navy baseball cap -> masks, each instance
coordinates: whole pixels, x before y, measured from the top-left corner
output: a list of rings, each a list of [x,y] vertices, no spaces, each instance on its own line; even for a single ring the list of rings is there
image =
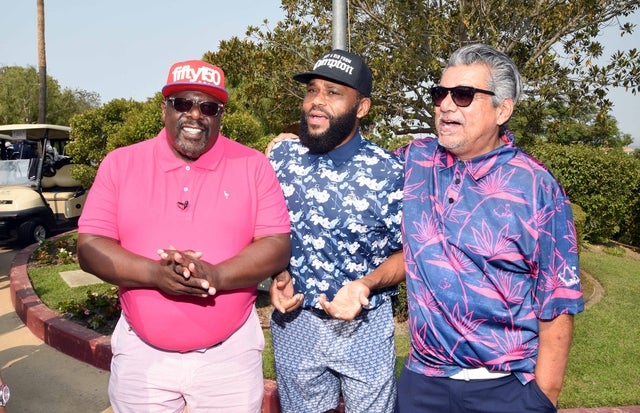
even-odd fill
[[[321,78],[343,84],[355,89],[365,96],[370,98],[372,87],[372,75],[370,70],[362,58],[352,53],[342,50],[337,49],[327,53],[316,62],[312,71],[295,74],[292,79],[303,83],[307,83],[314,78]]]

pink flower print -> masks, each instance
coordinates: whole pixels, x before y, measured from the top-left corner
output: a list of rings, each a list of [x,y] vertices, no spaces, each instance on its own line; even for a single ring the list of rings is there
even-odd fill
[[[563,238],[568,241],[571,245],[571,248],[568,250],[573,253],[578,253],[578,247],[577,236],[574,223],[570,220],[566,221],[568,232]]]
[[[470,258],[457,248],[452,248],[446,255],[440,254],[435,255],[433,260],[427,260],[427,262],[433,265],[453,271],[459,274],[462,273],[472,273],[474,270],[474,263]]]
[[[415,234],[411,236],[419,243],[422,244],[420,250],[415,252],[415,256],[418,256],[424,248],[438,243],[442,241],[443,235],[437,221],[432,216],[425,211],[422,211],[420,222],[414,222],[412,223],[415,229]]]
[[[509,362],[513,360],[521,360],[535,356],[536,349],[529,343],[523,343],[521,330],[517,329],[513,330],[505,326],[503,333],[499,335],[496,331],[492,331],[493,344],[490,346],[495,349],[494,353],[501,355],[494,359],[486,361],[486,364],[492,366],[489,370],[508,370]]]
[[[456,302],[451,312],[448,322],[465,340],[470,341],[482,342],[488,344],[484,338],[475,334],[479,327],[488,320],[484,318],[474,319],[474,311],[469,311],[463,314],[460,311],[460,305]]]
[[[486,298],[498,300],[505,304],[508,303],[519,304],[523,302],[524,298],[522,295],[522,291],[525,284],[525,281],[514,282],[515,277],[511,274],[501,270],[499,270],[491,282],[487,281],[483,281],[480,286],[468,285],[469,288]]]
[[[521,236],[520,234],[509,234],[509,224],[502,227],[494,240],[494,234],[488,224],[483,219],[480,232],[475,228],[472,229],[476,245],[467,245],[470,251],[481,256],[488,257],[489,260],[496,260],[519,261],[524,258],[514,246]]]
[[[515,190],[512,185],[510,187],[509,182],[515,172],[514,168],[506,174],[503,174],[502,171],[492,174],[479,181],[477,186],[469,188],[473,191],[487,197],[503,199],[522,204],[527,202],[521,197],[522,191]]]

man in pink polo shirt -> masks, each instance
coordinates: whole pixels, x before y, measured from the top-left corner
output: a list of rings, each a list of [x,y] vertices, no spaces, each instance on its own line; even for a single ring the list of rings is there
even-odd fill
[[[222,69],[202,61],[192,60],[173,64],[163,89],[162,116],[165,126],[155,138],[109,152],[101,164],[79,223],[78,256],[83,269],[120,288],[122,316],[112,336],[112,358],[109,395],[113,409],[117,412],[183,411],[187,407],[189,412],[260,412],[263,391],[262,358],[264,339],[255,307],[258,283],[285,268],[290,255],[289,218],[283,195],[273,169],[262,153],[238,144],[219,133],[222,114],[228,98]]]

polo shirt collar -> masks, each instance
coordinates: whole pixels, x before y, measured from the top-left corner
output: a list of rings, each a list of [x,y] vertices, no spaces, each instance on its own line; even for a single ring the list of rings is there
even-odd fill
[[[338,166],[350,160],[359,150],[362,140],[359,128],[353,137],[349,141],[325,154],[312,154],[308,153],[310,163],[313,163],[317,160],[324,157],[331,159],[334,165]]]
[[[500,138],[505,144],[490,152],[468,160],[458,160],[456,156],[451,153],[445,148],[439,145],[441,165],[446,169],[455,166],[458,162],[464,165],[467,170],[474,180],[478,181],[485,176],[508,162],[516,155],[515,138],[511,131],[505,130],[504,134]]]
[[[154,152],[159,165],[164,171],[168,171],[182,167],[186,164],[202,169],[215,170],[224,157],[225,149],[227,145],[228,139],[219,133],[216,143],[212,148],[201,156],[196,160],[192,162],[187,162],[175,155],[168,141],[169,138],[164,127],[156,138],[156,143]]]

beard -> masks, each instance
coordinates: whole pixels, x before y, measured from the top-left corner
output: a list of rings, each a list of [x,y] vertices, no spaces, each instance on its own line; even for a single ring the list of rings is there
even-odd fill
[[[357,121],[358,103],[351,110],[340,116],[331,116],[325,113],[329,118],[329,125],[328,129],[321,133],[315,134],[309,131],[307,120],[307,112],[301,112],[299,138],[301,144],[309,149],[309,152],[313,154],[323,154],[327,153],[335,148],[345,140],[353,131]]]
[[[197,159],[211,148],[210,141],[217,138],[215,136],[211,136],[211,131],[210,126],[199,121],[195,122],[188,122],[181,120],[177,122],[176,129],[174,133],[174,148],[180,157],[187,160],[195,160]],[[186,132],[184,132],[182,128],[188,125],[189,126],[197,126],[202,128],[200,139],[194,139],[194,137],[188,137]]]
[[[205,151],[207,145],[207,141],[203,140],[192,142],[186,140],[180,139],[176,139],[176,145],[180,154],[189,159],[194,160],[198,159]]]

